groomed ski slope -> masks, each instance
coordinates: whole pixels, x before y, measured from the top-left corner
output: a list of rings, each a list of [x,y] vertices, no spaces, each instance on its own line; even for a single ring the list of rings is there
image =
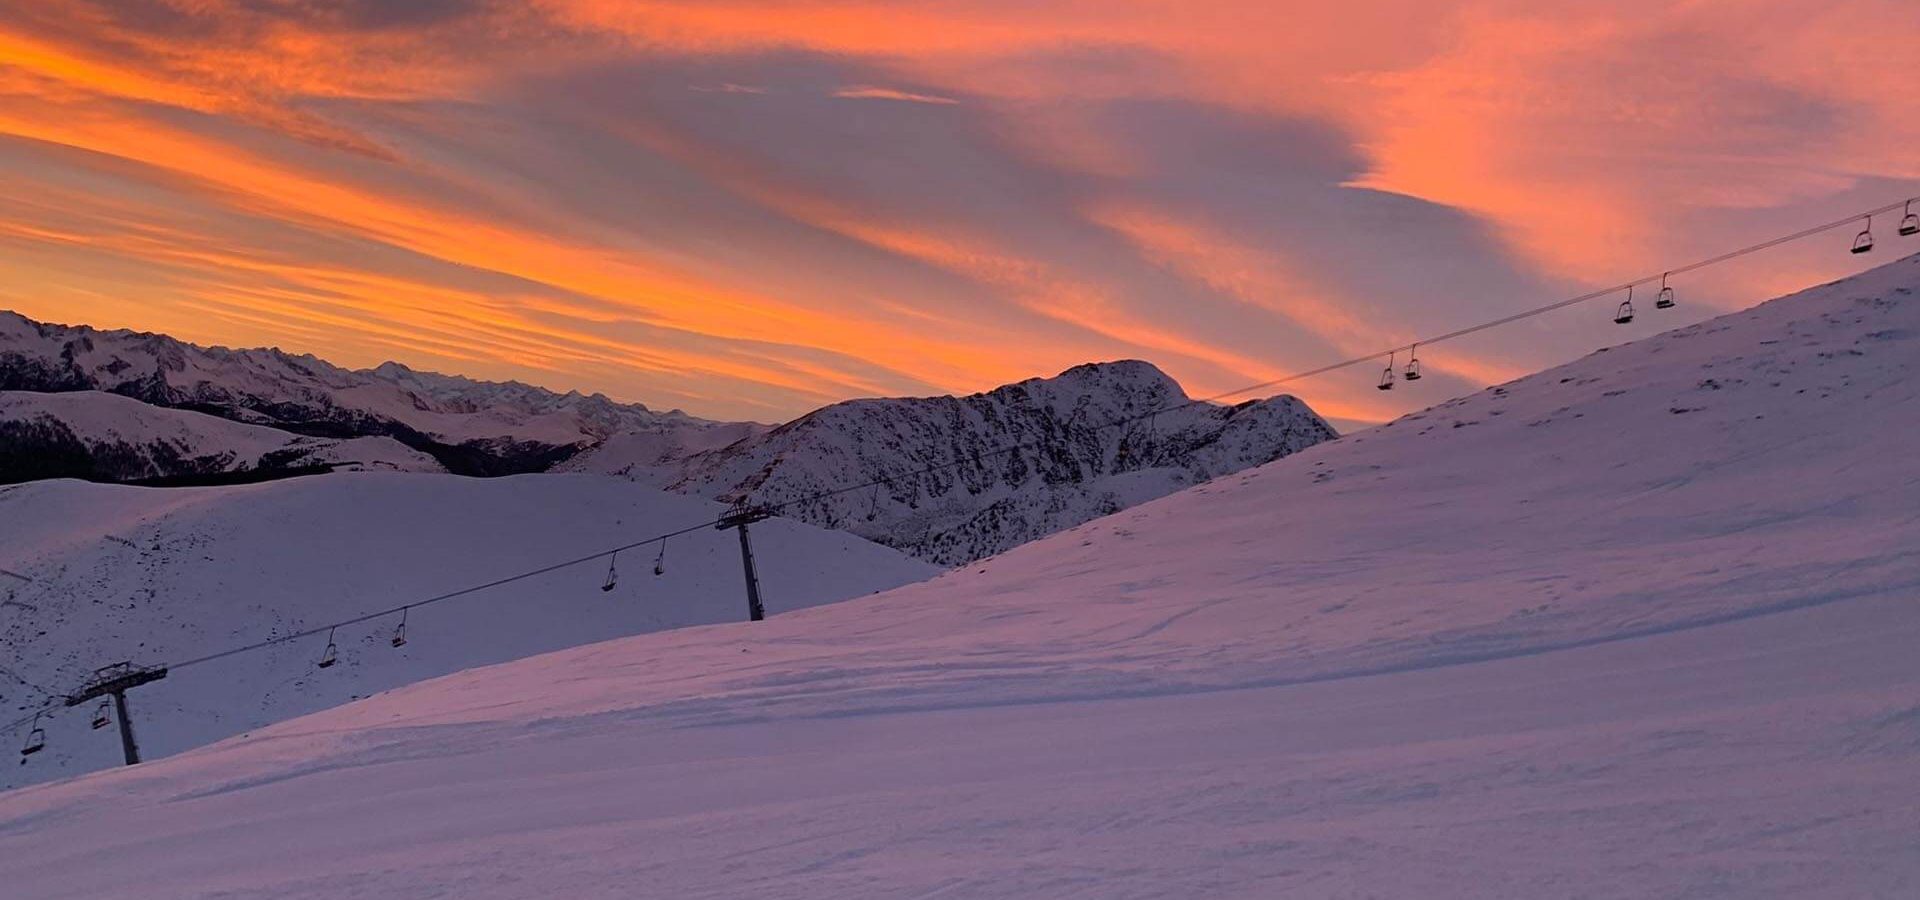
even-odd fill
[[[1920,894],[1920,470],[1912,462],[1920,437],[1920,260],[1907,259],[1857,278],[1606,352],[1110,517],[923,584],[769,620],[627,638],[433,680],[143,767],[0,795],[0,880],[22,896],[345,896],[803,898],[1905,897]]]

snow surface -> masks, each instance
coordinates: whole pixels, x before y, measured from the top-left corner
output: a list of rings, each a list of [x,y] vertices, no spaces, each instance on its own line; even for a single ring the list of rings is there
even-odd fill
[[[262,458],[277,454],[281,466],[320,463],[358,463],[364,467],[413,472],[444,472],[433,458],[385,436],[339,439],[302,436],[272,428],[240,423],[202,413],[155,406],[127,397],[96,391],[49,393],[0,390],[0,421],[37,422],[67,431],[98,460],[111,456],[146,467],[145,472],[124,474],[128,479],[172,474],[168,460],[201,460],[198,470],[228,472],[261,468]]]
[[[48,480],[0,490],[0,567],[35,579],[32,583],[1,577],[0,659],[16,675],[54,690],[72,690],[93,668],[113,662],[166,663],[371,612],[713,519],[723,510],[718,505],[595,476],[520,476],[502,479],[338,473],[248,486],[154,489]],[[746,618],[737,538],[709,528],[668,542],[665,575],[654,577],[655,546],[620,554],[616,590],[601,592],[606,564],[588,564],[409,613],[407,647],[387,646],[397,617],[340,630],[341,663],[321,673],[312,666],[327,641],[322,635],[178,673],[133,695],[137,736],[152,758],[386,689],[479,665],[647,631]],[[770,521],[753,529],[757,562],[770,614],[860,595],[933,576],[939,570],[858,538],[786,521]],[[119,764],[118,741],[108,732],[88,733],[84,716],[70,714],[48,724],[51,743],[29,766],[0,766],[0,786],[13,786]],[[1,720],[29,711],[38,694],[0,673]]]
[[[622,639],[431,680],[156,763],[0,795],[0,882],[22,896],[913,897],[1859,898],[1920,896],[1920,608],[1920,480],[1911,458],[1920,434],[1920,257],[1840,283],[1598,354],[1083,526],[919,585],[767,620]]]

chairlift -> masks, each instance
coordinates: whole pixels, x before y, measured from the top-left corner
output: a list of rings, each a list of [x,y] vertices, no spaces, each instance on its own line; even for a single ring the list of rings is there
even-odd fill
[[[1410,348],[1410,359],[1404,370],[1403,377],[1408,382],[1420,380],[1423,376],[1419,360],[1417,356],[1417,343]]]
[[[1871,216],[1867,216],[1865,222],[1865,228],[1855,237],[1850,251],[1854,254],[1864,254],[1870,252],[1874,246],[1874,239],[1871,232]]]
[[[604,592],[610,592],[615,588],[617,581],[617,572],[616,567],[617,555],[617,551],[609,558],[609,567],[606,574],[604,582],[600,589]]]
[[[322,656],[317,663],[317,667],[323,669],[332,667],[338,660],[337,646],[334,639],[335,629],[330,627],[326,646]]]
[[[1383,371],[1380,382],[1378,383],[1377,388],[1383,391],[1391,390],[1394,386],[1395,372],[1394,357],[1390,352],[1389,362]]]
[[[401,648],[407,644],[407,618],[410,607],[403,607],[401,619],[390,639],[390,643],[393,648]]]
[[[46,737],[44,729],[39,725],[40,713],[35,713],[32,727],[21,750],[22,761],[24,765],[25,758],[41,751],[45,747]]]
[[[1905,205],[1904,214],[1897,229],[1897,233],[1902,236],[1911,236],[1920,233],[1920,214],[1913,213],[1912,206],[1912,200],[1908,200]]]
[[[1660,309],[1671,309],[1676,305],[1675,292],[1667,283],[1668,273],[1663,273],[1661,287],[1656,299],[1655,308]]]
[[[872,521],[876,519],[878,515],[879,509],[878,503],[881,484],[877,481],[871,488],[869,500],[869,508],[864,519],[868,521]]]
[[[664,575],[665,568],[664,563],[666,541],[663,537],[660,542],[660,546],[653,572],[656,577]]]
[[[1620,304],[1613,319],[1613,323],[1623,325],[1631,323],[1634,317],[1634,310],[1632,303],[1633,288],[1630,284],[1627,299]]]
[[[97,730],[107,727],[111,722],[110,701],[103,698],[96,708],[90,723],[92,729]]]

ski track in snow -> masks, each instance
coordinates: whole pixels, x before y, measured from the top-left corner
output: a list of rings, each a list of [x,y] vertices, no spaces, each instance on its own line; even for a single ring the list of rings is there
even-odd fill
[[[1920,550],[1920,481],[1911,459],[1920,437],[1920,257],[1855,278],[1605,352],[1089,524],[916,585],[742,625],[691,628],[585,646],[426,681],[144,766],[0,794],[0,881],[27,897],[618,896],[829,898],[1840,898],[1920,896]]]

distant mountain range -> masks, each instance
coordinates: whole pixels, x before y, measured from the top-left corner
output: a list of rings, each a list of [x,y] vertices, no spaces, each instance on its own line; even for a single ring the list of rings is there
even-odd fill
[[[292,355],[276,349],[237,350],[198,346],[158,334],[39,323],[11,312],[0,311],[0,391],[60,392],[101,391],[164,407],[320,438],[389,437],[432,458],[445,470],[462,475],[495,475],[542,471],[615,433],[663,433],[690,445],[702,445],[701,436],[712,430],[732,441],[757,427],[705,421],[677,411],[658,413],[640,404],[618,403],[600,394],[558,393],[515,382],[495,383],[415,371],[393,362],[368,370],[347,370],[310,355]]]
[[[293,473],[341,466],[414,472],[445,471],[434,458],[388,437],[325,438],[301,435],[269,427],[236,422],[197,412],[155,406],[127,397],[96,391],[53,393],[0,390],[0,483],[67,477],[106,482],[203,483],[247,479],[248,474]]]
[[[204,348],[161,335],[44,324],[0,311],[0,484],[56,476],[105,481],[224,479],[342,466],[491,476],[552,470],[617,476],[674,492],[724,502],[781,503],[878,480],[879,486],[782,507],[782,515],[859,535],[940,565],[959,565],[1230,472],[1267,462],[1336,436],[1334,429],[1298,399],[1285,396],[1233,405],[1193,404],[1175,381],[1145,361],[1098,362],[964,397],[864,399],[834,404],[778,427],[710,421],[589,395],[419,372],[394,362],[359,371],[273,349]]]

